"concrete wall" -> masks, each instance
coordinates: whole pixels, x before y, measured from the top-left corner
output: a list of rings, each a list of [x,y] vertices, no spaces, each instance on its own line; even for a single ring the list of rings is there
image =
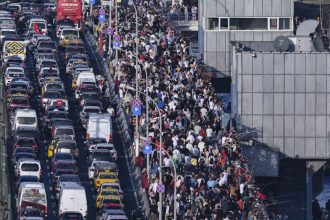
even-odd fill
[[[228,44],[232,41],[273,41],[278,35],[292,35],[291,31],[223,31],[205,30],[205,18],[214,17],[293,17],[294,8],[294,4],[293,0],[199,0],[199,46],[203,60],[207,64],[218,69],[218,70],[230,75],[231,69],[230,67],[231,63],[231,50]]]
[[[237,110],[241,123],[248,127],[263,131],[259,136],[259,140],[271,146],[277,147],[281,152],[290,157],[307,158],[328,158],[330,155],[330,53],[257,53],[254,58],[251,53],[238,53],[235,57],[237,75],[236,79],[237,83]]]

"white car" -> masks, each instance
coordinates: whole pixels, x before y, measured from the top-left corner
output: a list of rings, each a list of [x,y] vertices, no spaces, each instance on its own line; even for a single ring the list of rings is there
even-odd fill
[[[118,160],[117,159],[117,152],[113,144],[109,143],[101,143],[97,144],[93,150],[104,149],[108,150],[110,151],[114,161]]]
[[[41,170],[41,166],[40,161],[32,159],[20,158],[22,159],[19,159],[15,168],[15,173],[16,177],[23,176],[35,176],[39,178],[40,180],[42,171]]]
[[[2,39],[7,36],[10,35],[16,35],[16,30],[12,28],[8,29],[9,28],[3,28],[5,29],[1,29],[0,32],[0,39]]]
[[[12,81],[14,79],[12,78],[25,77],[25,73],[24,68],[20,67],[7,67],[5,71],[5,82],[7,87]]]

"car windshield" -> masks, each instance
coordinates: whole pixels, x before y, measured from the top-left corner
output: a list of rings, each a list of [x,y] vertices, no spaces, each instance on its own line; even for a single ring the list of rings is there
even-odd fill
[[[103,204],[107,204],[111,203],[112,204],[116,204],[120,205],[120,201],[115,199],[104,199],[103,202]]]
[[[20,72],[16,72],[18,73],[9,73],[9,75],[8,76],[12,78],[17,77],[24,77],[24,73]]]
[[[21,181],[19,182],[39,182],[39,181],[38,177],[34,176],[20,176],[19,180]]]
[[[33,154],[34,151],[33,148],[29,147],[19,147],[21,148],[16,148],[15,152],[16,154],[21,153],[29,153]]]
[[[61,84],[47,84],[46,88],[47,90],[52,89],[58,89],[59,90],[63,88]]]
[[[61,169],[72,170],[74,169],[74,164],[72,163],[58,163],[56,167],[57,169]]]
[[[63,35],[68,36],[66,35],[71,35],[78,36],[78,31],[76,30],[69,30],[71,29],[67,30],[65,28],[62,33]]]
[[[55,126],[60,125],[73,125],[73,122],[69,120],[57,120],[53,122],[54,127]]]
[[[23,216],[24,215],[26,217],[42,217],[40,210],[36,209],[25,209],[24,212]]]
[[[48,117],[48,119],[57,118],[61,118],[66,119],[67,117],[65,112],[60,112],[56,111],[58,112],[49,112]]]
[[[74,134],[74,130],[71,128],[59,128],[57,129],[56,130],[56,135],[72,135]]]
[[[33,154],[29,153],[17,153],[15,156],[16,161],[22,158],[27,159],[34,159],[34,158]]]
[[[34,117],[19,117],[18,116],[17,121],[19,124],[24,124],[31,125],[35,123],[36,122],[36,118]]]
[[[103,190],[101,194],[101,195],[108,196],[115,195],[113,196],[118,196],[119,195],[118,191],[110,190],[105,191]]]
[[[106,173],[102,173],[104,174],[100,174],[99,177],[99,178],[104,179],[116,179],[117,177],[115,175]]]
[[[86,113],[98,113],[101,111],[99,109],[89,108],[85,108],[84,111]]]
[[[13,99],[12,102],[14,104],[24,105],[28,105],[29,104],[29,100],[25,99],[20,99],[22,98],[18,99]]]
[[[60,181],[63,182],[79,182],[79,177],[75,175],[63,175],[60,177]]]
[[[14,31],[1,31],[1,34],[4,35],[16,34],[16,32]]]
[[[89,142],[89,144],[95,144],[102,143],[106,143],[107,142],[106,139],[91,139]]]
[[[60,92],[56,91],[46,91],[45,95],[44,93],[44,98],[49,98],[47,99],[54,98],[60,98],[61,96]]]
[[[45,29],[46,27],[45,23],[36,23],[37,26],[39,26],[37,27],[41,29]],[[35,22],[34,21],[34,23],[35,23]]]
[[[56,49],[56,45],[55,42],[41,42],[39,45],[39,47],[45,48]]]
[[[39,164],[35,163],[23,163],[21,167],[21,170],[24,171],[30,171],[34,172],[39,171]]]
[[[58,160],[71,160],[72,158],[73,157],[69,154],[61,153],[57,153],[59,154],[55,154],[55,158]]]
[[[35,143],[35,141],[34,140],[29,138],[30,139],[24,139],[26,138],[17,140],[16,145],[34,145]]]

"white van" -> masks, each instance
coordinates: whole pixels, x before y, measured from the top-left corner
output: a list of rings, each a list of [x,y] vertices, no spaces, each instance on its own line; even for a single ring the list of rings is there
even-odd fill
[[[41,165],[39,161],[37,160],[24,158],[20,158],[22,159],[19,159],[15,168],[15,173],[17,177],[22,176],[35,176],[39,178],[40,180],[42,171],[41,169]]]
[[[84,187],[77,183],[69,182],[65,182],[60,184],[59,201],[59,209],[58,207],[59,212],[58,215],[60,216],[62,213],[67,212],[77,212],[81,213],[86,219],[87,215],[87,202],[86,193]]]
[[[102,138],[106,139],[107,142],[110,143],[112,142],[112,136],[113,132],[111,116],[109,114],[105,113],[91,113],[89,116],[88,122],[87,123],[87,127],[86,131],[87,131],[86,135],[86,139],[88,140],[92,138]]]
[[[22,182],[24,183],[21,183],[19,188],[18,191],[18,195],[16,200],[17,212],[19,216],[23,210],[28,206],[40,209],[45,216],[46,218],[47,216],[47,197],[45,187],[43,183],[26,182]]]
[[[81,84],[85,83],[92,84],[96,84],[96,81],[95,76],[93,72],[84,72],[86,71],[79,73],[79,75],[77,77],[76,84],[78,88]]]
[[[33,109],[17,109],[14,113],[12,125],[12,130],[15,131],[16,131],[17,128],[22,127],[29,128],[33,128],[37,129],[38,127],[38,123],[36,111]]]

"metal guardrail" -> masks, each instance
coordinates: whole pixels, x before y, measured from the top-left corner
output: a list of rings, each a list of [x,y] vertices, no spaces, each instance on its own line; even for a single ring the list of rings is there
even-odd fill
[[[175,21],[197,21],[198,19],[198,13],[194,14],[192,12],[186,13],[181,13],[183,12],[175,13],[177,12],[171,13],[171,11],[168,15],[170,19],[170,20]]]
[[[0,217],[2,219],[11,219],[11,204],[10,197],[11,199],[10,191],[9,186],[10,188],[9,180],[8,175],[9,177],[8,164],[7,147],[6,143],[7,139],[7,118],[6,103],[5,90],[3,69],[1,68],[0,73],[1,71],[0,84],[0,179]]]
[[[90,32],[87,28],[84,28],[85,38],[87,43],[87,47],[91,48],[93,52],[93,55],[103,74],[109,85],[110,95],[110,99],[117,103],[118,109],[116,115],[117,122],[119,127],[121,136],[124,143],[125,151],[129,159],[128,164],[129,162],[129,167],[135,188],[136,186],[137,198],[145,213],[145,216],[148,216],[150,209],[149,202],[145,191],[142,190],[141,183],[141,169],[135,166],[135,153],[132,147],[133,139],[130,134],[128,130],[129,128],[128,124],[128,120],[122,107],[121,106],[121,102],[119,98],[115,93],[115,84],[112,78],[111,71],[107,63],[103,59],[98,52],[98,44],[94,36]]]

